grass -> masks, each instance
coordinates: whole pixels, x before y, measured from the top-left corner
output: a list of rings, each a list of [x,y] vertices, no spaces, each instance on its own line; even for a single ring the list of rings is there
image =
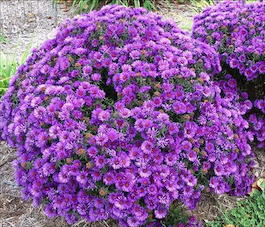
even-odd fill
[[[12,75],[14,75],[18,66],[18,64],[13,57],[7,57],[6,55],[2,54],[0,54],[0,96],[2,96],[5,92],[6,91],[9,84],[9,80]]]
[[[263,180],[258,189],[255,189],[252,193],[250,197],[245,200],[241,201],[239,201],[234,209],[224,212],[222,216],[216,220],[211,222],[206,223],[206,227],[221,227],[231,225],[231,226],[246,227],[254,226],[257,227],[264,227],[265,225],[265,180]]]
[[[85,12],[100,8],[100,6],[102,6],[108,4],[118,4],[126,6],[141,7],[147,8],[149,10],[154,10],[155,8],[154,1],[152,0],[104,0],[106,1],[98,0],[74,0],[73,3],[73,5],[77,7],[78,11]]]
[[[8,41],[6,37],[0,33],[0,44],[3,43],[7,43],[7,41]]]
[[[197,13],[201,13],[205,8],[212,6],[218,3],[218,1],[214,0],[190,0],[190,6],[189,6],[193,11]],[[259,1],[260,0],[246,0],[246,3],[251,3]]]
[[[156,9],[155,4],[155,0],[53,0],[53,4],[62,3],[64,2],[69,4],[73,6],[77,14],[83,13],[98,9],[103,6],[109,4],[118,4],[126,6],[139,7],[143,7],[149,10],[154,10]]]
[[[193,11],[197,13],[201,13],[205,8],[215,5],[215,0],[190,0],[190,6],[189,6]]]
[[[4,94],[8,87],[10,78],[14,75],[16,71],[18,66],[24,63],[29,53],[30,48],[23,53],[22,54],[19,60],[18,60],[16,56],[13,55],[9,56],[3,53],[0,53],[0,97]]]
[[[178,27],[186,31],[191,32],[192,28],[193,20],[188,18],[181,17],[181,23],[178,24]]]

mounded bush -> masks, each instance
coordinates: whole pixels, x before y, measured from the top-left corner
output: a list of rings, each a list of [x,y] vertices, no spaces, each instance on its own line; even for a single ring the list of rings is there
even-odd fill
[[[259,148],[264,148],[265,142],[265,120],[262,115],[262,111],[264,114],[264,100],[256,100],[254,103],[250,101],[248,93],[240,91],[235,80],[232,75],[228,74],[226,74],[220,76],[223,78],[213,83],[220,87],[222,96],[231,100],[232,97],[233,102],[240,103],[241,107],[239,108],[241,113],[248,122],[247,128],[248,130],[248,138],[250,142],[255,144]],[[233,86],[229,86],[232,82]]]
[[[245,4],[244,1],[226,1],[220,3],[215,6],[208,8],[194,18],[193,37],[214,47],[219,54],[222,61],[223,68],[230,68],[230,72],[238,80],[240,87],[249,93],[251,99],[253,100],[261,98],[265,95],[265,17],[265,3],[257,3]]]
[[[249,98],[253,104],[253,108],[246,113],[245,118],[249,123],[249,131],[253,136],[252,140],[257,141],[260,148],[264,147],[264,115],[265,109],[264,105],[265,89],[265,3],[257,3],[246,4],[242,1],[226,1],[209,8],[199,15],[194,18],[193,35],[192,37],[209,44],[219,53],[222,64],[223,71],[232,75],[237,80],[238,88],[230,92],[238,93],[247,92]],[[223,73],[215,78],[216,80],[223,79]]]
[[[1,138],[17,149],[17,159],[14,163],[16,170],[16,178],[25,199],[32,199],[35,205],[43,204],[45,213],[49,217],[63,216],[70,225],[81,218],[93,222],[111,218],[117,220],[120,226],[139,226],[165,217],[172,202],[177,200],[185,204],[188,208],[193,209],[200,198],[201,191],[206,188],[220,194],[242,195],[248,192],[253,181],[252,168],[254,164],[252,151],[248,143],[247,123],[242,116],[248,107],[237,101],[232,97],[225,97],[219,87],[211,82],[211,78],[220,71],[219,59],[214,50],[207,45],[192,39],[170,22],[164,21],[158,16],[143,9],[134,9],[117,6],[108,6],[99,11],[77,17],[62,24],[55,38],[47,41],[38,49],[34,50],[24,65],[20,66],[0,104],[0,120]],[[236,83],[231,79],[226,85],[233,89]]]

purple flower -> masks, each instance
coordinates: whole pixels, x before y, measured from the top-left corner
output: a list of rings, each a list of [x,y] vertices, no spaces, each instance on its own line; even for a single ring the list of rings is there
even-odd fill
[[[129,227],[136,227],[141,226],[141,222],[138,217],[130,217],[127,219],[127,223]]]
[[[157,193],[157,186],[155,184],[151,184],[148,188],[147,190],[150,195],[156,195]]]
[[[192,144],[188,141],[183,141],[181,144],[182,149],[186,151],[190,151],[192,147]]]
[[[173,104],[173,108],[175,112],[175,113],[179,114],[183,114],[186,113],[186,106],[183,102],[177,101]]]
[[[139,51],[135,50],[133,50],[132,52],[131,50],[130,57],[132,57],[132,59],[140,59],[138,58],[142,55],[141,54]]]
[[[257,73],[264,74],[264,61],[262,58],[262,51],[264,39],[260,34],[261,26],[259,22],[260,13],[264,10],[264,3],[252,4],[245,4],[242,2],[230,2],[222,2],[204,11],[194,19],[193,34],[192,36],[197,39],[213,46],[218,52],[222,61],[230,67],[234,69],[239,69],[240,73],[245,76],[248,80],[252,80],[259,76]],[[255,58],[251,57],[255,54]]]
[[[195,152],[192,150],[187,153],[187,159],[188,157],[189,161],[194,162],[196,159],[197,161],[197,156],[196,152]]]
[[[224,173],[224,167],[220,164],[216,164],[214,168],[214,171],[217,176],[222,176]]]
[[[136,216],[139,222],[140,221],[145,221],[147,219],[148,215],[148,214],[145,210],[144,208],[139,205],[134,205],[132,208],[132,214]]]
[[[154,212],[156,218],[160,219],[164,218],[167,214],[167,209],[165,207],[161,206],[159,206]]]
[[[66,57],[60,57],[58,60],[59,68],[63,71],[70,67],[70,63],[68,58]]]
[[[139,170],[139,175],[142,177],[147,177],[151,176],[152,173],[151,170],[145,167]]]
[[[95,166],[98,168],[103,168],[105,166],[106,162],[105,156],[101,155],[97,156],[94,158]]]
[[[154,146],[154,144],[152,142],[148,141],[144,141],[141,146],[142,151],[147,154],[150,154],[151,153]]]
[[[109,111],[101,111],[98,115],[98,119],[102,121],[106,121],[110,118],[110,114]]]
[[[58,175],[58,181],[61,183],[68,183],[69,182],[69,178],[66,173],[64,173],[60,172]]]
[[[166,155],[165,161],[167,164],[167,165],[171,166],[175,165],[178,159],[177,155],[175,154],[170,153]]]
[[[53,205],[46,205],[44,209],[44,211],[45,215],[49,218],[53,218],[57,216],[57,212],[56,211],[52,206]]]
[[[96,147],[92,146],[88,148],[87,153],[90,157],[95,157],[97,155],[98,151]]]

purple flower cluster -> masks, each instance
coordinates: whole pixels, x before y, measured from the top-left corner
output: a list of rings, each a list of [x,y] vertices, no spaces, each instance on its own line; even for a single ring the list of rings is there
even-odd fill
[[[264,117],[262,117],[254,113],[252,114],[250,114],[249,118],[248,116],[248,121],[250,125],[250,137],[251,141],[253,141],[257,142],[258,149],[259,148],[264,149],[265,145],[265,121]]]
[[[234,195],[241,195],[249,192],[253,177],[251,170],[254,165],[252,152],[248,142],[248,122],[241,117],[249,107],[236,101],[232,94],[223,96],[222,90],[210,80],[220,69],[218,56],[211,47],[189,37],[175,26],[173,22],[165,21],[159,16],[142,9],[133,9],[120,6],[108,6],[99,11],[77,17],[62,24],[55,38],[47,41],[38,50],[34,50],[24,65],[20,66],[0,104],[0,122],[1,138],[17,149],[17,159],[14,163],[17,182],[21,187],[25,199],[32,198],[35,205],[44,204],[44,211],[48,217],[63,216],[69,224],[74,223],[80,218],[93,222],[111,218],[117,220],[120,226],[140,226],[154,219],[164,219],[173,201],[178,200],[191,209],[195,207],[205,186],[218,193],[228,193]],[[234,81],[227,82],[228,89],[233,89]]]
[[[223,96],[235,101],[235,105],[240,105],[239,110],[243,116],[247,121],[246,127],[248,131],[247,136],[250,142],[256,142],[259,148],[265,148],[265,125],[264,110],[264,106],[265,100],[256,100],[252,102],[248,99],[249,97],[246,92],[241,92],[238,87],[236,81],[230,74],[226,74],[223,79],[214,83],[222,89]],[[260,110],[261,113],[259,113],[256,109]]]
[[[244,1],[223,1],[215,6],[205,9],[202,14],[195,16],[193,28],[193,37],[199,40],[209,44],[215,48],[221,55],[222,61],[234,69],[239,69],[240,74],[244,75],[248,80],[252,80],[258,77],[265,77],[265,3],[259,3],[245,4]]]
[[[258,143],[258,147],[264,149],[265,147],[265,97],[262,98],[264,99],[259,99],[255,100],[253,106],[257,109],[258,109],[260,113],[254,113],[250,115],[248,120],[250,124],[254,137]]]
[[[207,9],[201,14],[195,17],[193,29],[193,37],[197,39],[213,46],[220,55],[224,68],[228,65],[230,69],[228,69],[238,81],[239,87],[234,86],[227,94],[230,96],[237,96],[237,102],[244,103],[248,97],[246,93],[241,91],[246,91],[249,95],[249,99],[253,101],[253,106],[248,99],[247,101],[249,108],[247,111],[242,111],[247,113],[244,118],[248,120],[249,127],[248,128],[250,135],[248,136],[251,141],[257,141],[260,147],[264,147],[264,124],[265,102],[264,97],[265,61],[265,3],[259,3],[245,4],[243,1],[225,1]],[[236,81],[229,76],[227,83],[232,80],[233,85]],[[241,75],[244,75],[248,81],[242,80]],[[223,80],[221,84],[226,84]],[[253,114],[250,115],[250,109]],[[226,88],[221,85],[222,89]]]

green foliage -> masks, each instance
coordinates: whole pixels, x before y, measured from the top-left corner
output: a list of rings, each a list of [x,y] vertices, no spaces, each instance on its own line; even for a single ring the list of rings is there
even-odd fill
[[[10,78],[14,75],[17,69],[17,67],[25,61],[27,56],[28,56],[29,50],[28,50],[24,52],[19,60],[14,56],[7,56],[6,54],[0,53],[0,97],[4,94],[8,87]]]
[[[186,31],[190,32],[192,29],[192,25],[193,23],[192,19],[186,18],[183,17],[183,21],[182,19],[180,25],[179,23],[179,28],[180,28]]]
[[[176,224],[183,223],[187,223],[189,218],[189,215],[187,214],[187,210],[181,205],[177,203],[173,203],[170,208],[170,211],[166,218],[161,221],[161,224],[164,226],[176,226]]]
[[[202,12],[205,8],[209,7],[215,4],[215,0],[190,0],[191,5],[190,7],[194,12],[198,13]]]
[[[153,10],[155,9],[155,5],[154,0],[75,0],[73,1],[73,5],[76,9],[76,12],[79,13],[88,12],[92,10],[98,9],[103,6],[109,4],[118,4],[126,6],[141,7],[143,7],[149,10]]]
[[[248,199],[238,202],[237,205],[234,209],[227,211],[221,217],[214,221],[207,223],[206,224],[207,227],[222,227],[229,224],[241,227],[248,227],[252,226],[261,227],[265,226],[265,180],[261,185],[261,190],[254,190],[250,197]]]
[[[3,43],[7,43],[7,38],[3,35],[0,33],[0,44]]]
[[[17,62],[13,59],[3,54],[1,54],[0,57],[0,96],[2,96],[6,90],[8,86],[10,77],[14,74],[16,70],[18,65]]]

